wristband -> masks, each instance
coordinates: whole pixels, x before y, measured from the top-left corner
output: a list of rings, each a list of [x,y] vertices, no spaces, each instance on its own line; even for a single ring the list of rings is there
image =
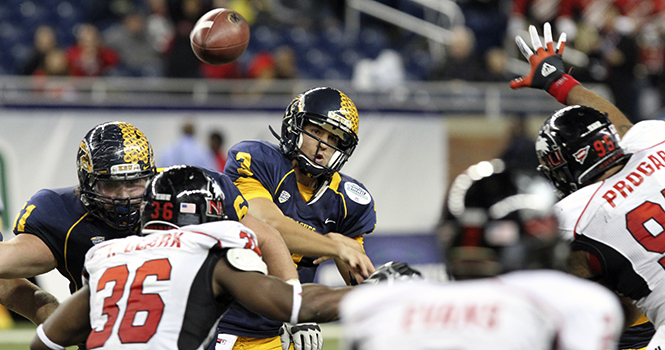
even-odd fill
[[[562,77],[557,80],[551,84],[547,92],[558,100],[561,104],[566,104],[566,100],[569,92],[575,86],[580,85],[580,83],[571,76],[567,74],[563,74]]]
[[[48,338],[43,330],[43,324],[41,324],[36,328],[36,333],[38,337],[47,348],[54,350],[65,350],[65,347],[59,345],[55,343]]]
[[[290,319],[289,323],[294,325],[298,323],[298,317],[302,302],[302,286],[298,279],[291,279],[286,282],[293,285],[293,299],[292,310]]]

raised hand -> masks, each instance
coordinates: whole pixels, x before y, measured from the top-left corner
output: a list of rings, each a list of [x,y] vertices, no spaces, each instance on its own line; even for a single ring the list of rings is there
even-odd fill
[[[560,102],[565,104],[565,100],[568,93],[571,88],[579,83],[569,75],[565,73],[562,55],[565,47],[566,39],[566,34],[562,32],[555,47],[553,41],[551,27],[549,23],[545,23],[543,33],[545,41],[545,48],[542,44],[536,28],[532,24],[529,29],[533,49],[535,53],[531,49],[520,36],[516,36],[515,40],[518,47],[524,56],[529,62],[531,67],[530,72],[525,76],[512,80],[510,83],[511,88],[516,89],[524,87],[529,87],[542,89],[546,91],[556,98]]]

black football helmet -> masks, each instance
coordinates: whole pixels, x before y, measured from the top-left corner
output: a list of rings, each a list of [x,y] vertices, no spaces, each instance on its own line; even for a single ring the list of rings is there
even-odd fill
[[[558,197],[562,198],[584,186],[594,182],[604,174],[607,170],[629,159],[619,143],[620,138],[615,128],[604,113],[590,107],[582,106],[570,106],[559,110],[545,121],[539,132],[535,148],[540,163],[538,170],[543,174],[555,185]]]
[[[138,129],[129,123],[121,122],[108,122],[96,126],[87,133],[80,144],[77,155],[77,169],[82,203],[90,214],[102,220],[115,229],[137,229],[139,225],[141,196],[122,198],[112,197],[100,194],[98,186],[103,182],[113,182],[132,181],[142,179],[148,179],[155,174],[155,168],[153,150],[145,135]]]
[[[164,169],[151,180],[146,188],[141,206],[141,221],[143,225],[142,234],[147,234],[161,230],[166,230],[203,223],[228,219],[223,207],[225,195],[218,183],[201,169],[193,166],[177,165]]]
[[[556,201],[552,186],[534,171],[528,172],[505,169],[503,161],[497,159],[478,163],[457,177],[451,185],[445,204],[444,218],[438,230],[443,247],[449,273],[456,279],[467,279],[493,276],[511,271],[529,269],[563,269],[568,255],[568,245],[558,234],[558,223],[553,211],[553,205]]]
[[[339,90],[327,87],[319,87],[307,91],[297,96],[286,109],[282,122],[281,137],[272,132],[280,141],[280,150],[290,159],[297,159],[299,167],[306,175],[315,178],[322,176],[328,177],[340,170],[353,153],[358,143],[359,117],[356,107],[352,100]],[[300,149],[303,142],[304,133],[335,150],[334,154],[327,165],[318,164],[315,160],[303,153]],[[313,123],[339,137],[341,143],[336,147],[324,142],[316,136],[307,133],[302,129],[308,123]]]

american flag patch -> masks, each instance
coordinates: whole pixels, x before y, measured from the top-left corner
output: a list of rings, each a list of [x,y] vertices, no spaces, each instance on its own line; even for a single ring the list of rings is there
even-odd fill
[[[196,213],[196,205],[191,203],[181,203],[180,206],[180,212],[183,213]]]

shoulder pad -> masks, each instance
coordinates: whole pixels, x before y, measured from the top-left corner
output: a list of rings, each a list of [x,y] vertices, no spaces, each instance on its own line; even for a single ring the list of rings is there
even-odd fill
[[[267,266],[258,254],[252,250],[248,249],[240,248],[229,248],[226,253],[226,258],[229,264],[234,268],[241,271],[252,271],[259,272],[267,276]]]

